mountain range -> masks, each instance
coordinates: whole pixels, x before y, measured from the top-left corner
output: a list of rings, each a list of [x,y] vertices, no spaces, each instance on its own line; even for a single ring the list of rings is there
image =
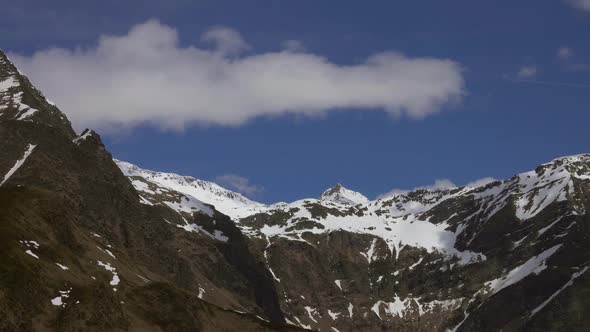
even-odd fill
[[[561,157],[507,179],[469,186],[394,192],[374,200],[338,184],[314,198],[263,205],[209,181],[181,175],[148,170],[112,158],[96,132],[87,129],[78,135],[59,108],[51,102],[0,52],[0,285],[0,331],[124,331],[392,331],[544,331],[551,330],[584,331],[590,326],[590,273],[586,273],[590,265],[590,154]]]

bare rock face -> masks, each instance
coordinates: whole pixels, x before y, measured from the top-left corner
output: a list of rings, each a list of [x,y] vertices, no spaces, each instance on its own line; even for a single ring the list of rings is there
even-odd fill
[[[225,331],[315,330],[320,331],[543,331],[552,330],[585,331],[590,325],[590,273],[589,211],[590,207],[590,154],[559,158],[514,177],[475,188],[420,189],[372,200],[339,184],[325,191],[319,198],[265,205],[206,181],[179,175],[149,171],[121,161],[114,161],[95,132],[88,130],[77,136],[63,113],[40,94],[0,51],[0,277],[0,331],[56,330]]]

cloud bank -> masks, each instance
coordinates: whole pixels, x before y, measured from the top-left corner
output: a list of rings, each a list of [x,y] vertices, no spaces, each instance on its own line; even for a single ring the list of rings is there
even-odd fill
[[[216,27],[204,33],[201,38],[202,45],[180,46],[176,30],[154,19],[132,27],[124,36],[101,36],[94,47],[71,49],[55,48],[39,51],[29,56],[10,54],[15,63],[67,114],[77,127],[128,128],[145,124],[166,129],[181,129],[191,125],[213,125],[232,126],[241,125],[257,117],[298,113],[311,116],[335,109],[350,108],[358,110],[382,109],[392,114],[420,118],[439,111],[443,105],[460,100],[463,94],[464,82],[461,65],[451,60],[422,57],[414,58],[390,51],[372,55],[361,63],[350,65],[334,64],[324,57],[306,51],[299,42],[287,41],[283,50],[266,53],[245,53],[252,48],[237,31],[224,27]]]

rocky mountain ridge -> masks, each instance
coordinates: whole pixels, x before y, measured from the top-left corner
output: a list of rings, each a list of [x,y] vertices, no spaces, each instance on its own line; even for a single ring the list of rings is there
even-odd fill
[[[403,321],[405,316],[417,315],[418,323],[432,312],[449,311],[452,315],[468,317],[468,309],[463,313],[456,312],[460,307],[471,304],[479,297],[490,297],[527,277],[536,275],[546,268],[545,262],[563,246],[562,238],[566,238],[575,225],[575,217],[585,215],[584,190],[578,185],[588,185],[589,175],[590,155],[578,155],[559,158],[538,167],[533,171],[522,173],[504,181],[496,181],[477,188],[467,187],[444,189],[421,189],[371,201],[365,199],[357,204],[344,200],[329,200],[326,196],[336,197],[340,191],[352,192],[339,185],[328,190],[318,199],[307,199],[251,211],[251,215],[235,219],[237,226],[255,242],[258,241],[278,289],[284,291],[283,310],[299,313],[286,319],[302,327],[321,328],[322,322],[332,328],[337,321],[331,313],[338,313],[342,322],[349,307],[361,311],[362,316],[373,315],[379,320]],[[268,260],[274,249],[280,252],[271,257],[289,256],[284,249],[305,243],[305,247],[319,256],[335,250],[329,246],[319,249],[322,242],[329,241],[340,232],[352,237],[365,238],[358,245],[357,259],[366,258],[367,274],[361,277],[366,280],[366,303],[326,309],[320,302],[313,305],[299,304],[299,308],[293,308],[291,297],[306,291],[290,286],[283,289],[284,279],[299,279],[282,262]],[[433,296],[432,292],[418,296],[398,296],[404,291],[396,277],[406,270],[410,278],[421,265],[429,265],[427,273],[452,271],[464,279],[468,270],[478,269],[487,270],[505,255],[522,264],[492,272],[487,280],[481,279],[468,296],[450,298],[439,292],[432,300],[422,303],[420,298]],[[337,273],[322,271],[324,281],[343,292],[343,284],[358,280],[347,280]],[[550,220],[536,219],[551,207],[563,209],[563,213]],[[506,213],[513,216],[504,233],[495,234]],[[379,265],[388,266],[377,277],[370,269],[380,261]],[[389,282],[395,285],[386,287],[385,296],[375,294],[375,289]],[[450,329],[462,326],[464,322],[458,321],[455,327],[448,325],[441,328]],[[305,266],[306,271],[318,270],[314,266]],[[337,301],[338,296],[333,293],[331,301]],[[403,263],[406,255],[414,258]],[[524,251],[529,259],[522,262]],[[323,268],[331,263],[320,261]],[[333,275],[330,281],[324,274]],[[419,323],[411,329],[420,329]],[[491,240],[486,233],[495,235]],[[299,298],[297,302],[309,302]],[[461,282],[456,287],[464,287]],[[545,243],[539,246],[540,239]]]

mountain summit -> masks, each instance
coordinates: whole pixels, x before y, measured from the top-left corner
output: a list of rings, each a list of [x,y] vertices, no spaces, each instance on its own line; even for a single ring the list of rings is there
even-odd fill
[[[7,56],[0,49],[0,120],[5,119],[13,119],[19,121],[31,121],[42,122],[48,125],[56,127],[66,131],[73,137],[74,133],[71,129],[70,123],[62,112],[38,90],[31,84],[28,78],[24,75],[12,64]]]
[[[324,191],[320,197],[321,201],[329,202],[333,202],[338,204],[347,205],[354,205],[368,203],[369,199],[360,193],[350,190],[344,187],[338,182],[336,185]]]

